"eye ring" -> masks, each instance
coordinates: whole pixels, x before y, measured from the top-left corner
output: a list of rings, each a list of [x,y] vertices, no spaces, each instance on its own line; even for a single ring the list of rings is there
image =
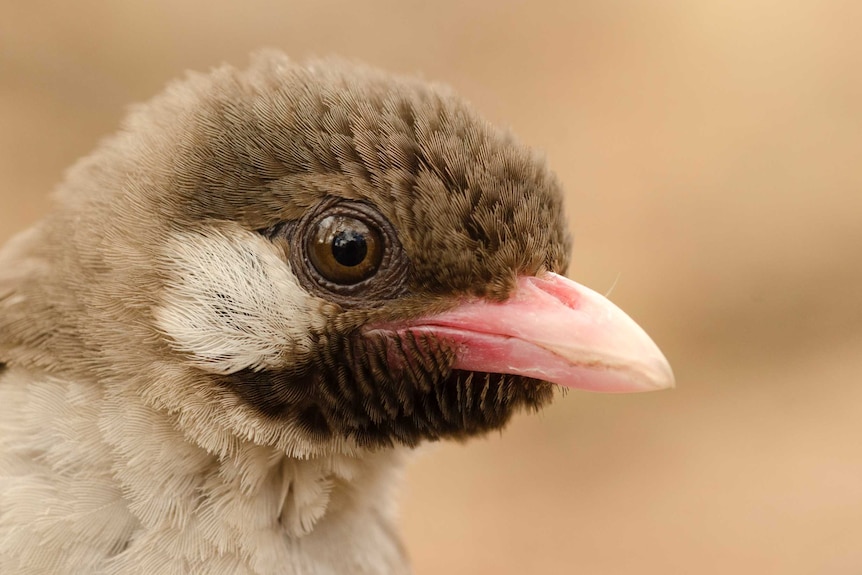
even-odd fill
[[[290,246],[288,258],[293,272],[307,289],[326,299],[347,307],[375,307],[406,292],[409,263],[393,226],[377,209],[366,203],[335,198],[327,198],[293,224],[289,225],[282,231]],[[339,248],[333,244],[339,236],[339,232],[344,232],[340,237],[346,241],[342,255],[348,265],[338,265],[334,271],[332,267],[327,268],[325,261],[332,265],[335,254],[330,250]],[[365,233],[365,254],[349,232]],[[356,259],[363,255],[369,259]]]

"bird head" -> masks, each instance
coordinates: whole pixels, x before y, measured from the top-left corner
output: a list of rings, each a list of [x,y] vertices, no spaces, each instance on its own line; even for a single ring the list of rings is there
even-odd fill
[[[106,383],[107,394],[142,396],[149,407],[170,413],[190,440],[221,453],[239,439],[277,446],[296,456],[351,451],[448,438],[465,438],[502,427],[518,409],[536,409],[551,401],[555,386],[615,392],[661,389],[674,383],[670,368],[657,347],[632,320],[602,296],[564,277],[570,249],[560,185],[543,158],[479,117],[470,106],[444,88],[331,60],[298,65],[277,54],[260,54],[247,71],[224,67],[205,75],[191,75],[131,114],[124,128],[72,171],[59,194],[59,208],[20,244],[30,252],[31,269],[16,289],[27,297],[8,301],[6,350],[48,370],[76,370]]]

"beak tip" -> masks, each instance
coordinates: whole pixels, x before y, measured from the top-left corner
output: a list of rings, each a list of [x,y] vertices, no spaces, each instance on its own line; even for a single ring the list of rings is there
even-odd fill
[[[649,372],[645,374],[649,387],[645,390],[650,391],[656,391],[668,389],[672,389],[676,387],[676,380],[672,369],[668,361],[662,355],[653,365]]]

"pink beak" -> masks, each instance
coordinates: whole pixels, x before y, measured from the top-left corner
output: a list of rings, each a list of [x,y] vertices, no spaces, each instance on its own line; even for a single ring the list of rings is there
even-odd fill
[[[603,392],[631,392],[657,390],[674,387],[674,378],[670,365],[654,342],[629,316],[603,296],[558,274],[549,273],[539,277],[520,277],[517,287],[508,300],[498,303],[477,299],[464,302],[450,311],[412,321],[396,330],[433,334],[436,338],[454,343],[457,349],[454,369],[528,376],[572,388]]]

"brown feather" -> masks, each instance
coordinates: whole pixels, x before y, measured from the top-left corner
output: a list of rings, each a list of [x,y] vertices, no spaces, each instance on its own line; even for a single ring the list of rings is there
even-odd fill
[[[401,459],[399,447],[445,438],[465,438],[504,426],[516,409],[536,409],[551,399],[551,385],[518,377],[453,371],[453,349],[433,339],[370,337],[359,330],[368,323],[406,319],[449,309],[469,295],[504,300],[518,275],[565,270],[570,252],[559,183],[539,156],[487,122],[448,89],[333,60],[296,65],[280,54],[264,53],[245,71],[226,66],[176,82],[146,105],[136,107],[119,132],[74,166],[57,192],[54,211],[0,251],[0,561],[0,570],[10,573],[32,569],[61,573],[378,573],[407,571],[387,494]],[[307,272],[300,248],[309,214],[347,200],[375,214],[393,234],[384,264],[392,274],[376,288],[337,297]]]

